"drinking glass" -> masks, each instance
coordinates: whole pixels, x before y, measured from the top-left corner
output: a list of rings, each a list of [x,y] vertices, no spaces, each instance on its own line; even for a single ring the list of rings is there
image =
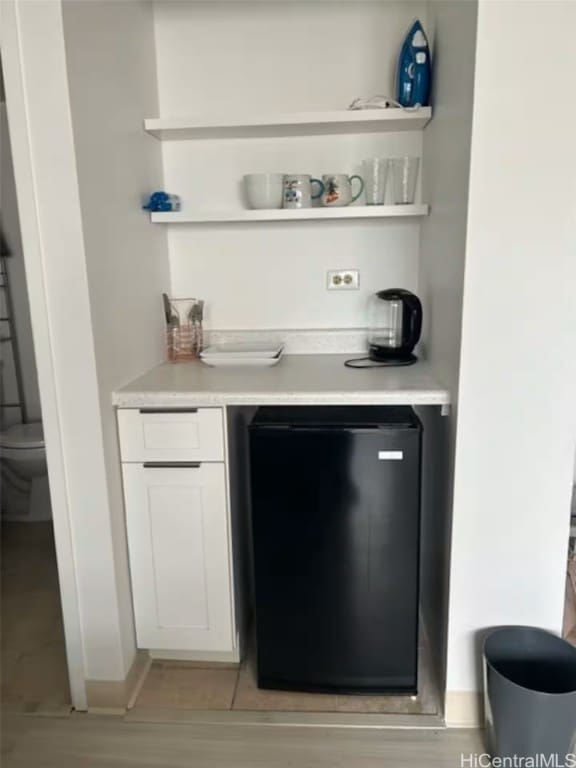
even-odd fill
[[[385,201],[386,188],[389,166],[389,162],[387,158],[371,158],[363,161],[363,176],[365,187],[365,199],[367,205],[383,205]]]
[[[420,158],[416,157],[403,157],[390,159],[393,183],[393,199],[395,204],[413,204],[415,199],[416,185],[418,174]]]
[[[171,362],[191,360],[198,358],[203,346],[203,313],[204,301],[193,298],[182,299],[178,298],[169,298],[169,305],[170,316],[167,320],[167,359]]]

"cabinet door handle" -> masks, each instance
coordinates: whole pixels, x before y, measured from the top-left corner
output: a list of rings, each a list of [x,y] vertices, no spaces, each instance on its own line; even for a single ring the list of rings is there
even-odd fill
[[[145,414],[164,414],[175,413],[179,414],[192,413],[197,413],[199,408],[187,408],[185,407],[181,408],[175,407],[173,408],[140,408],[138,413]]]
[[[179,469],[177,468],[188,469],[196,469],[201,467],[201,462],[165,462],[159,461],[157,462],[144,462],[143,465],[144,469],[163,469],[172,468]]]

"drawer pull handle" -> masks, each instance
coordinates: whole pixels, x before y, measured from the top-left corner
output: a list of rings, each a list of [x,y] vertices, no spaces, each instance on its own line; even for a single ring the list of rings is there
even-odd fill
[[[175,407],[173,408],[140,408],[138,413],[145,414],[166,414],[175,413],[179,414],[192,413],[197,413],[199,408],[181,408]]]
[[[146,469],[156,469],[179,468],[195,469],[200,468],[201,464],[200,462],[144,462],[142,466]]]

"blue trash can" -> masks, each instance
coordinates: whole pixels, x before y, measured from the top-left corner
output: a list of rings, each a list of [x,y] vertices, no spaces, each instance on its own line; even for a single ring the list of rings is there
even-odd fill
[[[548,757],[558,755],[558,762],[542,763],[546,765],[565,765],[565,756],[574,753],[576,734],[576,648],[556,635],[538,628],[521,626],[497,628],[484,641],[484,679],[486,725],[489,749],[492,757],[512,759],[516,757],[539,759],[540,754]]]

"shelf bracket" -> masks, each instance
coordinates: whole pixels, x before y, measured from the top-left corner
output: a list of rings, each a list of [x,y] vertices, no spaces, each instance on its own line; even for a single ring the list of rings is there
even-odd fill
[[[451,408],[450,404],[444,404],[442,405],[441,406],[441,416],[447,417],[446,416],[450,415]]]

